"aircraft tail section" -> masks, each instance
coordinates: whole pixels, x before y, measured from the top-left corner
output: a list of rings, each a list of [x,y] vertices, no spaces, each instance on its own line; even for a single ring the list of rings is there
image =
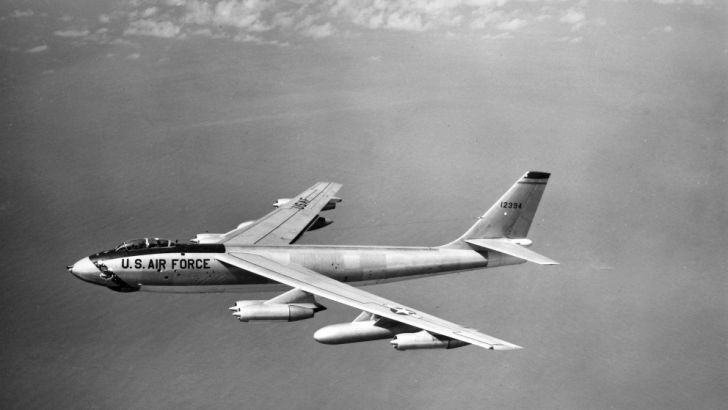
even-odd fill
[[[529,171],[518,180],[486,213],[479,218],[477,222],[460,237],[454,241],[443,246],[444,248],[485,249],[516,257],[520,260],[530,260],[535,262],[537,258],[530,252],[522,252],[524,246],[529,246],[531,242],[526,238],[533,219],[551,173],[533,171]],[[527,254],[532,258],[523,258]],[[514,245],[506,245],[506,241]],[[494,239],[502,239],[498,241],[491,241]]]

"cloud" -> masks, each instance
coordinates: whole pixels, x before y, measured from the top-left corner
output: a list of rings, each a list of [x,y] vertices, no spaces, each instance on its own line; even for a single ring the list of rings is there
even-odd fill
[[[426,29],[426,26],[421,15],[416,13],[404,13],[396,12],[389,15],[386,21],[386,27],[392,29],[410,31],[422,31]]]
[[[513,20],[503,22],[495,26],[497,29],[507,31],[514,31],[520,29],[528,24],[526,20],[518,18],[511,19]]]
[[[25,52],[28,53],[38,53],[42,52],[47,51],[49,47],[46,45],[40,45],[26,50]]]
[[[133,53],[126,56],[125,59],[130,60],[137,60],[142,56],[138,53]]]
[[[575,24],[584,21],[585,17],[584,13],[572,8],[567,10],[558,21],[569,24]]]
[[[437,0],[433,1],[419,0],[402,0],[396,1],[374,0],[336,0],[327,12],[334,17],[341,17],[356,25],[371,29],[385,29],[416,32],[445,27],[451,27],[461,24],[464,19],[461,6],[466,5],[473,8],[462,0],[458,1]],[[493,4],[493,1],[488,1],[487,4]]]
[[[492,40],[510,39],[514,37],[510,32],[502,32],[504,33],[495,34],[497,35],[487,34],[482,36],[483,39]]]
[[[665,26],[663,29],[664,32],[668,33],[673,32],[673,28],[670,26]]]
[[[336,31],[332,24],[330,22],[324,23],[326,24],[312,25],[307,27],[301,30],[301,34],[307,37],[316,38],[322,38],[327,37],[333,35]]]
[[[275,2],[267,2],[255,0],[223,0],[214,4],[199,0],[190,0],[185,3],[186,11],[184,21],[191,24],[204,25],[209,24],[247,29],[254,31],[267,31],[269,26],[263,19],[262,13],[268,8],[272,6]]]
[[[89,31],[85,29],[81,30],[77,29],[68,29],[66,30],[58,30],[53,33],[55,35],[61,37],[83,37],[88,35]]]
[[[35,14],[33,10],[29,9],[25,10],[14,10],[10,15],[11,17],[16,18],[29,17],[34,15]]]
[[[180,32],[181,28],[170,21],[157,21],[145,19],[132,21],[127,29],[124,30],[124,35],[129,35],[150,36],[164,38],[172,38],[177,36]]]
[[[150,17],[155,14],[158,10],[158,8],[156,7],[149,7],[142,12],[142,17],[146,18]]]
[[[484,29],[492,25],[497,22],[501,22],[505,19],[504,12],[499,10],[485,9],[480,9],[472,13],[475,17],[470,24],[470,28],[475,30]]]
[[[252,43],[260,45],[273,45],[281,47],[288,47],[290,44],[286,42],[281,42],[274,40],[266,40],[257,36],[246,33],[241,33],[234,37],[233,41],[239,42],[243,42]]]
[[[567,42],[571,44],[576,44],[580,43],[584,41],[584,37],[574,37],[564,36],[556,39],[556,41],[561,42]]]
[[[654,3],[666,5],[683,4],[693,5],[698,6],[711,5],[713,1],[707,0],[652,0]]]
[[[570,8],[563,13],[559,20],[561,22],[572,26],[571,30],[575,31],[579,30],[582,26],[586,24],[586,14],[573,8]]]
[[[148,36],[162,38],[183,38],[188,35],[225,39],[260,44],[288,44],[285,40],[300,38],[322,39],[338,35],[349,35],[368,30],[383,30],[416,33],[428,31],[450,39],[476,36],[496,31],[515,32],[527,26],[543,24],[554,21],[570,25],[573,32],[586,24],[593,24],[579,8],[558,0],[328,0],[320,2],[291,0],[127,0],[130,7],[123,11],[114,11],[97,16],[100,24],[119,23],[124,36]],[[71,28],[58,30],[54,34],[60,37],[76,37],[89,36],[85,29]],[[523,3],[542,2],[548,5],[519,8]],[[650,1],[702,1],[698,0],[645,0]],[[109,27],[109,33],[118,31],[118,27]]]
[[[138,44],[132,42],[121,38],[117,38],[117,39],[112,40],[108,43],[114,45],[118,45],[129,46],[138,47]]]

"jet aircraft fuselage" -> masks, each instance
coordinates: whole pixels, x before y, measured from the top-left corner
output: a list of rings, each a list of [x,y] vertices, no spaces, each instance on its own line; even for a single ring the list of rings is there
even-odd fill
[[[282,264],[294,263],[342,282],[352,282],[354,286],[397,281],[450,272],[522,263],[526,261],[511,256],[492,253],[494,257],[489,258],[487,251],[425,247],[335,246],[227,246],[220,244],[177,244],[170,241],[168,246],[137,249],[118,249],[97,253],[79,261],[71,269],[76,276],[85,281],[120,291],[144,291],[181,293],[196,292],[250,292],[282,289],[284,285],[219,261],[217,257],[230,251],[260,255]],[[113,272],[103,276],[104,271]]]

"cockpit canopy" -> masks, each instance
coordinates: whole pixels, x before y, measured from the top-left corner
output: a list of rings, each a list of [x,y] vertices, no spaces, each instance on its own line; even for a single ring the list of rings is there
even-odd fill
[[[140,239],[135,239],[126,241],[116,247],[114,251],[127,250],[135,250],[153,248],[163,248],[175,246],[175,242],[171,240],[158,238],[142,238]]]

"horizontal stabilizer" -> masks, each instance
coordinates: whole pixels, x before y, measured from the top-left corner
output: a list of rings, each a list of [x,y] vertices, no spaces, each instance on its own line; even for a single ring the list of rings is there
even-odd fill
[[[475,247],[482,248],[495,251],[522,259],[539,264],[546,265],[554,265],[559,263],[547,257],[530,250],[506,238],[499,238],[497,239],[474,239],[466,240],[467,243]]]

